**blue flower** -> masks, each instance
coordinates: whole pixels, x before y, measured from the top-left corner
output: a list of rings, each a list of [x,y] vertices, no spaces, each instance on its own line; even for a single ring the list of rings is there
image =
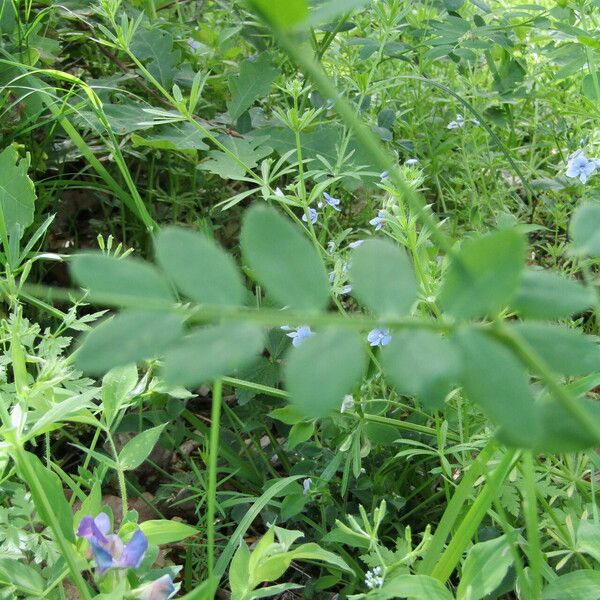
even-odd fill
[[[379,176],[381,180],[384,180],[389,178],[389,173],[386,169],[386,171],[381,172]]]
[[[298,329],[293,329],[288,326],[282,326],[281,329],[285,331],[290,331],[290,333],[285,334],[292,339],[292,345],[296,347],[300,346],[305,340],[314,335],[310,327],[305,325],[297,328]]]
[[[136,598],[140,600],[166,600],[172,597],[176,591],[173,581],[170,575],[167,574],[149,583],[142,586],[135,591]]]
[[[464,126],[465,122],[464,118],[462,114],[456,114],[456,119],[448,123],[447,128],[451,130],[454,130],[460,128]]]
[[[370,220],[369,223],[374,226],[376,231],[380,230],[383,226],[383,222],[386,216],[385,211],[381,210],[379,210],[377,216]]]
[[[201,43],[197,41],[192,38],[189,38],[187,41],[189,47],[193,50],[198,50],[202,45]]]
[[[359,247],[363,244],[365,240],[357,240],[353,242],[351,242],[348,244],[349,248],[354,249],[358,248]]]
[[[579,178],[584,185],[587,182],[588,178],[596,169],[598,165],[598,161],[588,159],[582,150],[579,150],[571,155],[568,161],[567,167],[566,176],[572,178]]]
[[[318,213],[316,209],[309,207],[308,210],[310,216],[310,220],[312,224],[315,224],[318,218]],[[305,212],[302,217],[302,221],[307,222],[307,217]]]
[[[416,158],[410,158],[406,160],[404,164],[407,166],[414,166],[418,164],[419,162],[420,161]]]
[[[117,534],[109,534],[110,526],[109,516],[101,512],[96,518],[85,516],[81,521],[76,535],[88,540],[90,544],[100,576],[110,569],[117,569],[138,568],[148,548],[148,541],[146,537],[140,530],[136,531],[126,545]]]
[[[303,494],[306,495],[309,491],[311,487],[312,483],[312,479],[308,478],[307,478],[303,480]]]
[[[371,346],[385,346],[389,344],[391,340],[391,336],[388,329],[375,328],[369,332],[367,338]]]
[[[331,195],[324,191],[323,196],[327,204],[329,205],[337,211],[341,211],[340,207],[339,209],[340,200],[331,196]]]
[[[346,295],[350,294],[352,290],[352,285],[350,284],[348,284],[342,287],[341,293],[342,295]]]

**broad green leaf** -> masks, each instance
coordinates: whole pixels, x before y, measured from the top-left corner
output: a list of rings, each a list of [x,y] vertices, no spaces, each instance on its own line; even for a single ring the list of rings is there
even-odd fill
[[[453,600],[452,594],[436,579],[425,575],[409,575],[403,574],[392,578],[384,584],[380,591],[380,597],[385,599],[400,598],[409,598],[412,600]]]
[[[528,445],[538,452],[551,453],[577,452],[600,444],[600,439],[595,438],[582,428],[580,423],[552,397],[546,397],[537,402],[535,408],[540,427],[539,435],[531,439]],[[586,398],[579,398],[578,401],[586,411],[590,417],[600,423],[600,405],[597,401]]]
[[[298,584],[288,583],[282,583],[271,586],[265,587],[252,591],[250,594],[245,600],[256,600],[276,596],[281,598],[285,591],[299,589],[304,587]]]
[[[400,394],[419,397],[428,409],[439,409],[443,404],[444,398],[451,389],[452,385],[458,383],[460,378],[461,366],[460,354],[449,340],[433,332],[412,330],[393,334],[391,343],[382,349],[381,355],[383,368],[386,376]]]
[[[299,444],[309,439],[313,435],[315,427],[314,422],[310,421],[303,421],[293,425],[288,436],[288,449],[292,450],[294,448]]]
[[[127,396],[136,386],[138,379],[138,372],[135,364],[130,364],[124,366],[111,369],[102,379],[102,406],[106,422],[110,424]]]
[[[0,558],[0,589],[4,588],[6,590],[10,585],[15,586],[20,594],[38,598],[43,596],[47,583],[36,569],[13,558]]]
[[[88,290],[93,298],[100,302],[115,305],[134,305],[143,308],[157,305],[167,305],[174,301],[173,294],[167,281],[155,267],[147,262],[131,258],[118,258],[97,253],[87,253],[74,256],[71,260],[71,274],[74,280],[82,287]]]
[[[75,395],[62,401],[52,404],[50,408],[44,406],[42,410],[33,412],[32,419],[32,425],[27,435],[32,438],[57,428],[59,423],[68,420],[74,420],[74,416],[80,416],[88,409],[95,408],[95,404],[91,401],[97,396],[96,390],[89,390]]]
[[[165,273],[183,294],[200,304],[209,305],[234,306],[242,304],[245,290],[241,275],[232,257],[214,241],[199,233],[176,227],[168,227],[161,230],[156,240],[156,258]]]
[[[308,22],[312,25],[317,25],[329,22],[341,15],[346,15],[352,11],[363,7],[368,4],[369,4],[370,0],[329,0],[318,5],[311,12]]]
[[[130,48],[133,53],[144,65],[153,76],[166,88],[170,89],[180,57],[180,52],[173,49],[173,36],[169,33],[158,28],[148,29],[144,29],[140,27],[137,30],[133,38]]]
[[[557,319],[567,317],[584,311],[592,307],[597,301],[594,290],[576,281],[550,271],[529,268],[524,270],[521,283],[514,298],[510,304],[522,317],[542,319]]]
[[[121,104],[113,104],[108,102],[103,104],[102,108],[105,119],[113,133],[120,136],[128,134],[137,131],[146,130],[151,128],[157,124],[156,118],[145,110],[145,105],[135,103]],[[93,110],[80,110],[73,117],[74,123],[83,129],[94,131],[96,133],[101,133],[105,131],[106,127]]]
[[[308,15],[308,5],[307,0],[289,0],[273,2],[272,0],[248,0],[250,6],[270,23],[282,29],[289,29],[300,23],[306,19]]]
[[[162,371],[165,380],[171,384],[192,387],[229,374],[253,361],[263,348],[263,331],[259,326],[249,323],[225,323],[220,325],[206,327],[195,331],[174,348],[166,354]]]
[[[513,561],[513,556],[505,535],[500,537],[476,544],[469,549],[462,570],[457,591],[457,600],[480,600],[495,590],[500,585]]]
[[[28,482],[34,504],[42,522],[48,525],[52,522],[50,510],[55,515],[62,535],[71,543],[75,543],[72,510],[65,497],[61,481],[55,473],[45,467],[37,456],[28,452],[23,452],[20,456],[27,466],[18,461],[18,468],[20,472],[21,479]],[[39,495],[37,486],[32,486],[28,476],[24,476],[24,468],[33,472],[37,483],[43,491],[43,498]]]
[[[208,150],[209,148],[204,142],[205,136],[191,123],[185,122],[168,125],[155,129],[150,133],[142,134],[133,134],[131,140],[134,147],[144,146],[161,150],[186,151]],[[146,115],[146,120],[148,119],[148,115]]]
[[[491,421],[500,427],[498,435],[503,442],[512,445],[527,447],[539,435],[539,423],[536,417],[533,398],[527,374],[517,359],[508,349],[491,338],[487,334],[474,330],[466,329],[458,332],[455,336],[463,355],[463,386],[471,401],[478,404]]]
[[[551,582],[543,591],[542,596],[542,600],[600,600],[600,571],[594,571],[590,569],[575,571],[559,577]]]
[[[245,167],[252,169],[256,167],[262,159],[268,156],[273,152],[273,148],[269,145],[265,145],[265,138],[263,137],[252,140],[230,137],[221,140],[230,152],[230,154],[226,153],[221,150],[211,150],[208,154],[208,159],[198,165],[198,169],[216,174],[225,179],[243,180],[248,177]]]
[[[381,317],[399,317],[407,315],[417,298],[417,285],[410,261],[405,251],[390,241],[373,239],[365,241],[362,245],[352,252],[352,262],[350,270],[350,275],[352,282],[352,294],[365,306]]]
[[[237,550],[233,556],[229,570],[229,584],[233,597],[239,597],[248,589],[250,582],[250,571],[249,566],[251,553],[245,541],[242,539]]]
[[[346,562],[340,557],[338,555],[324,549],[316,543],[307,543],[299,546],[289,552],[293,561],[302,560],[307,560],[323,562],[347,572],[353,572]]]
[[[246,60],[241,63],[239,74],[230,76],[228,82],[232,97],[231,101],[227,103],[228,112],[232,119],[237,119],[259,98],[263,97],[268,93],[273,82],[278,74],[278,70],[274,68],[267,53],[263,53],[254,61]]]
[[[33,222],[34,214],[34,205],[36,197],[34,185],[27,173],[29,162],[28,158],[19,159],[18,153],[12,146],[8,146],[0,155],[0,208],[6,232],[10,233],[17,225],[21,229],[20,233]]]
[[[591,336],[585,335],[578,330],[549,324],[524,322],[513,326],[516,332],[552,369],[556,373],[569,376],[583,376],[600,370],[600,347],[596,339]]]
[[[572,242],[579,252],[594,257],[600,257],[600,204],[585,203],[579,206],[575,211],[571,219],[569,230]]]
[[[290,349],[284,372],[284,378],[293,403],[301,413],[310,418],[324,417],[330,410],[338,410],[345,395],[349,393],[360,380],[364,371],[365,363],[365,354],[362,340],[356,333],[344,330],[324,330],[304,341],[301,346]]]
[[[101,323],[84,336],[82,345],[76,353],[76,365],[87,373],[100,374],[113,368],[160,356],[183,336],[183,321],[181,316],[172,313],[155,311],[125,311]]]
[[[164,519],[158,520],[150,520],[140,523],[139,528],[146,536],[150,544],[158,545],[171,544],[176,543],[187,538],[198,534],[198,530],[191,526],[185,523]]]
[[[157,442],[166,424],[164,424],[137,434],[124,446],[120,452],[118,461],[122,469],[127,470],[133,470],[140,466],[149,456]]]
[[[493,232],[484,236],[467,240],[460,249],[457,256],[453,258],[445,275],[440,297],[443,308],[453,317],[463,319],[492,315],[506,306],[518,288],[525,260],[526,242],[522,234],[512,228]]]
[[[272,298],[282,305],[301,310],[321,310],[327,307],[329,299],[329,285],[325,268],[318,253],[300,229],[274,209],[262,205],[258,205],[246,212],[241,235],[241,245],[244,257],[249,265]]]
[[[582,520],[577,528],[576,543],[576,548],[579,552],[590,555],[595,561],[600,561],[600,525],[587,520]]]

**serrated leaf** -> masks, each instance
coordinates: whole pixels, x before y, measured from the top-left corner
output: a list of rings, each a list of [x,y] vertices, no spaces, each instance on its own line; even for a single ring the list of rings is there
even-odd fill
[[[383,368],[387,378],[400,394],[418,396],[430,410],[442,408],[444,398],[450,390],[452,385],[459,381],[461,370],[460,354],[449,340],[437,334],[426,331],[395,332],[389,345],[383,348],[381,354]]]
[[[172,313],[153,311],[125,311],[120,314],[100,324],[84,336],[82,345],[78,350],[75,358],[77,366],[85,372],[92,374],[101,374],[112,368],[160,356],[183,336],[183,321],[180,316]]]
[[[228,375],[252,362],[263,348],[263,332],[260,327],[250,323],[225,323],[196,330],[165,355],[162,371],[165,380],[172,385],[191,387],[205,383],[217,377]]]
[[[209,152],[207,160],[203,161],[197,168],[204,171],[208,171],[218,175],[224,179],[229,179],[240,180],[244,179],[247,175],[243,165],[251,169],[255,168],[259,163],[263,159],[272,153],[273,149],[269,145],[265,145],[265,137],[249,140],[231,137],[220,140],[237,159],[237,160],[230,155],[220,150],[213,150]]]
[[[156,129],[149,133],[143,135],[133,134],[131,139],[134,147],[144,146],[161,150],[192,151],[203,150],[210,149],[204,142],[204,135],[191,123],[185,122],[183,123],[171,124]]]
[[[246,60],[241,63],[239,74],[230,76],[228,81],[230,90],[232,95],[231,101],[227,103],[228,111],[232,119],[237,119],[253,104],[255,100],[264,96],[269,92],[271,85],[279,73],[273,66],[267,53],[263,53],[254,61]]]
[[[536,269],[524,269],[522,280],[511,305],[521,316],[539,319],[558,319],[582,312],[592,307],[597,301],[594,290],[580,283],[553,272]]]
[[[390,241],[373,239],[365,241],[362,245],[352,252],[352,262],[350,270],[350,275],[352,282],[352,295],[365,306],[381,317],[401,317],[407,315],[417,298],[417,285],[410,261],[405,251]]]
[[[152,265],[144,261],[128,257],[121,259],[99,253],[87,253],[74,256],[71,260],[70,272],[74,280],[85,289],[89,290],[91,297],[100,302],[115,305],[134,305],[143,308],[149,305],[164,305],[174,302],[174,297],[167,281],[159,271]]]
[[[440,296],[440,300],[445,311],[455,318],[466,319],[491,315],[505,307],[513,296],[519,286],[525,259],[526,242],[522,234],[512,228],[493,232],[481,237],[469,239],[463,244],[458,253],[452,260],[445,275]]]
[[[133,38],[130,48],[137,58],[142,61],[148,70],[162,85],[168,89],[171,87],[177,64],[180,59],[180,52],[173,50],[173,36],[169,33],[157,28],[151,29],[146,29],[138,28]]]
[[[120,452],[118,462],[123,470],[132,470],[137,468],[145,461],[152,451],[158,440],[166,424],[164,424],[136,434],[136,436],[127,442]]]
[[[243,224],[240,242],[245,259],[271,297],[282,305],[301,310],[321,310],[327,306],[329,299],[329,284],[325,268],[318,253],[300,229],[274,209],[266,206],[255,206],[246,213]]]
[[[365,354],[362,340],[355,332],[342,330],[324,330],[306,340],[298,347],[290,350],[284,372],[284,378],[287,388],[291,395],[291,401],[303,415],[312,418],[324,417],[330,410],[339,410],[343,399],[361,379],[365,365]]]
[[[167,227],[160,231],[156,240],[156,259],[166,275],[173,281],[179,290],[189,298],[203,305],[236,306],[241,304],[245,295],[245,290],[241,275],[232,257],[215,242],[202,234],[178,227]]]
[[[600,256],[600,204],[585,203],[579,206],[575,211],[571,219],[569,231],[574,246],[582,253],[594,257]]]
[[[17,226],[21,228],[21,232],[33,222],[34,214],[34,205],[36,197],[34,185],[27,173],[29,165],[29,159],[20,159],[16,151],[12,146],[8,146],[0,155],[0,208],[4,222],[4,228],[8,234]]]
[[[470,400],[478,405],[493,423],[500,427],[498,435],[503,442],[512,445],[528,447],[540,434],[540,425],[537,416],[527,374],[517,359],[507,348],[490,338],[487,334],[474,330],[463,330],[454,335],[463,355],[463,386]]]

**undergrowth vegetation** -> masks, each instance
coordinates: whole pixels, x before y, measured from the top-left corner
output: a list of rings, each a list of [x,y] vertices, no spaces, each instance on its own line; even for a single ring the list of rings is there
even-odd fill
[[[0,0],[0,246],[2,306],[0,373],[0,599],[251,599],[600,600],[600,515],[597,495],[600,437],[599,261],[600,257],[600,2],[596,0],[311,0]]]

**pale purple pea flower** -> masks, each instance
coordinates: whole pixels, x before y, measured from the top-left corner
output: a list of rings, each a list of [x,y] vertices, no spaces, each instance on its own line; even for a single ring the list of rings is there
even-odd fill
[[[386,169],[386,171],[381,172],[379,176],[381,180],[384,180],[389,178],[389,173]]]
[[[310,223],[315,224],[318,218],[318,214],[317,210],[309,206],[308,210],[310,217]],[[307,222],[307,216],[305,212],[302,217],[302,221]]]
[[[189,47],[193,50],[198,50],[202,45],[201,43],[197,41],[192,38],[189,38],[187,41]]]
[[[416,166],[419,162],[420,161],[416,158],[410,158],[406,160],[404,164],[407,166]]]
[[[381,230],[383,226],[383,219],[384,221],[386,215],[384,210],[379,210],[377,216],[370,220],[369,223],[374,226],[376,231]]]
[[[340,408],[340,413],[342,414],[346,412],[347,411],[354,409],[354,400],[352,395],[345,395]]]
[[[365,240],[357,240],[353,242],[351,242],[348,244],[349,248],[354,249],[358,248],[359,247],[363,244]]]
[[[312,480],[311,478],[307,478],[303,480],[303,494],[306,495],[310,490],[312,484]]]
[[[135,591],[136,598],[140,600],[167,600],[175,595],[176,589],[170,575],[167,574],[149,583],[142,586]]]
[[[331,196],[331,195],[324,191],[323,196],[327,204],[331,206],[335,210],[339,212],[342,210],[339,208],[340,200]]]
[[[448,123],[447,128],[448,129],[453,130],[461,128],[464,126],[465,122],[464,118],[462,114],[456,114],[456,119]]]
[[[312,331],[309,326],[305,325],[297,328],[298,329],[293,329],[288,326],[283,326],[280,328],[284,331],[290,331],[286,335],[292,339],[292,345],[296,347],[300,346],[305,340],[314,335]]]
[[[343,295],[347,295],[351,293],[352,289],[352,285],[348,284],[349,285],[346,285],[342,288],[341,293]]]
[[[389,344],[391,340],[391,336],[388,329],[376,328],[369,332],[367,339],[371,346],[375,347],[379,346],[380,347],[385,346]]]
[[[570,178],[579,178],[584,185],[587,181],[590,175],[592,175],[598,166],[598,160],[589,160],[582,150],[579,150],[572,154],[569,158],[567,166],[566,176]]]
[[[145,535],[138,529],[126,545],[117,534],[109,534],[110,528],[109,516],[101,512],[96,518],[86,516],[81,520],[76,536],[87,539],[90,544],[100,575],[111,569],[117,569],[138,568],[148,548],[148,541]]]

